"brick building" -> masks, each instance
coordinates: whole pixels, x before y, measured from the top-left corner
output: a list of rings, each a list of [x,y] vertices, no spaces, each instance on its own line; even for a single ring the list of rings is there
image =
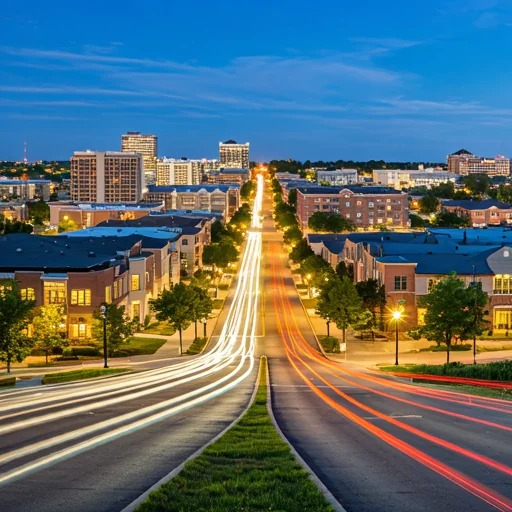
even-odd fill
[[[462,200],[446,200],[442,202],[442,207],[447,210],[455,213],[459,216],[470,217],[474,227],[480,227],[504,224],[512,224],[512,205],[495,200],[490,199],[482,201]]]
[[[396,190],[379,187],[297,187],[297,213],[301,227],[307,227],[309,219],[315,212],[335,213],[339,214],[344,218],[351,221],[359,228],[366,228],[383,224],[395,227],[407,227],[409,222],[409,211],[407,195]]]

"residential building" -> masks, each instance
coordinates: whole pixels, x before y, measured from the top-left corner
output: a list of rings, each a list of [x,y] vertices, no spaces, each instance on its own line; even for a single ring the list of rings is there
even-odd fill
[[[442,207],[448,211],[455,212],[458,216],[470,218],[474,227],[480,227],[504,224],[512,224],[512,205],[495,200],[491,199],[482,201],[464,200],[443,200]]]
[[[21,202],[16,202],[13,201],[9,202],[0,202],[0,215],[3,215],[6,219],[10,220],[27,221],[29,220],[28,208],[26,204]]]
[[[49,201],[53,188],[52,182],[49,180],[26,180],[1,178],[0,181],[0,199],[6,201],[4,200],[16,199],[14,200],[26,201],[34,199],[41,199],[45,201]]]
[[[317,171],[317,184],[328,184],[328,186],[337,186],[356,185],[358,182],[358,171],[355,169],[340,169],[336,170],[330,171],[325,170]]]
[[[229,141],[219,143],[219,152],[220,168],[228,168],[249,169],[250,165],[249,154],[249,143],[239,144],[233,140],[227,140]]]
[[[379,225],[386,225],[394,227],[405,227],[409,225],[409,212],[407,195],[392,189],[377,187],[297,187],[297,213],[301,227],[307,227],[309,219],[315,212],[336,213],[355,224],[356,228],[367,228]]]
[[[0,271],[2,279],[13,279],[17,281],[23,297],[34,299],[38,306],[49,304],[63,304],[66,313],[65,332],[70,339],[86,339],[92,337],[93,313],[105,302],[125,306],[128,316],[143,318],[149,312],[147,304],[156,291],[155,282],[162,281],[157,261],[171,246],[169,239],[147,238],[138,235],[120,236],[45,236],[22,234],[12,234],[0,238]],[[170,286],[170,279],[165,285]]]
[[[147,135],[136,132],[128,132],[122,135],[121,147],[121,151],[125,153],[142,155],[145,184],[153,184],[156,180],[157,165],[158,145],[158,139],[156,135]]]
[[[460,175],[483,174],[491,176],[511,176],[511,163],[510,159],[500,155],[493,158],[487,158],[476,156],[464,150],[461,150],[447,157],[448,168],[448,172],[452,172]]]
[[[250,174],[248,168],[241,169],[237,168],[220,168],[218,176],[220,184],[235,184],[242,185],[247,182],[250,178]]]
[[[55,227],[60,222],[70,220],[76,223],[79,228],[86,228],[93,227],[106,220],[126,220],[137,219],[146,215],[163,210],[164,206],[163,202],[152,204],[148,204],[144,203],[135,205],[127,204],[117,204],[113,203],[109,204],[86,203],[53,202],[49,204],[50,208],[50,224]]]
[[[145,201],[152,203],[163,202],[166,210],[194,210],[208,212],[221,212],[225,220],[228,220],[233,213],[239,208],[240,196],[240,186],[235,184],[225,184],[221,185],[207,184],[202,185],[188,185],[160,186],[150,185],[147,192],[144,197]]]
[[[204,218],[168,215],[164,214],[144,217],[134,221],[106,221],[97,227],[136,228],[159,228],[165,232],[165,230],[179,230],[180,235],[178,247],[180,258],[180,268],[183,273],[192,274],[197,270],[203,266],[202,259],[203,247],[211,242],[211,225],[212,221],[208,216]]]
[[[165,158],[157,162],[157,170],[156,185],[160,186],[177,185],[196,185],[201,183],[203,174],[202,169],[202,165],[200,160],[174,159],[169,159]]]
[[[457,174],[440,171],[434,171],[434,169],[420,170],[401,170],[379,169],[373,171],[373,182],[377,185],[392,187],[399,190],[417,187],[426,187],[430,189],[432,186],[436,186],[440,184],[449,182],[456,183],[459,177]]]
[[[132,154],[120,152],[100,152],[87,151],[83,152],[75,152],[71,160],[71,201],[82,203],[138,203],[142,198],[144,187],[144,182],[142,158],[140,154]]]

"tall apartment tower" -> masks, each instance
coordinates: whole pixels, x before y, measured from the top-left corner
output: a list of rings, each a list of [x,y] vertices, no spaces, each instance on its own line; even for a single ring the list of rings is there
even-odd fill
[[[71,160],[71,201],[83,203],[136,203],[140,201],[145,187],[144,180],[142,158],[140,154],[132,154],[121,152],[100,152],[87,151],[83,152],[75,152]]]
[[[132,154],[138,153],[142,155],[145,180],[145,184],[154,184],[156,181],[158,144],[158,139],[156,135],[149,135],[141,134],[138,132],[128,132],[122,135],[121,147],[121,151]]]
[[[241,144],[236,143],[233,139],[219,144],[220,162],[220,168],[228,168],[249,169],[249,143]]]
[[[196,185],[201,183],[202,172],[199,160],[175,159],[169,159],[165,158],[157,162],[157,167],[156,184],[160,186],[173,185]]]
[[[493,158],[489,158],[476,156],[464,150],[461,150],[447,157],[448,171],[460,175],[485,174],[489,176],[511,176],[511,160],[500,155]]]
[[[460,166],[461,160],[463,160],[470,157],[474,157],[474,155],[465,149],[462,149],[452,154],[448,155],[447,160],[448,173],[460,174]]]

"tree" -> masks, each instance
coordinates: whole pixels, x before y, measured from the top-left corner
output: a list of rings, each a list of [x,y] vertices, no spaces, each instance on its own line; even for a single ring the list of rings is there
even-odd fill
[[[420,199],[420,212],[423,214],[430,214],[435,213],[438,209],[440,202],[438,198],[431,194],[428,194]]]
[[[156,299],[150,300],[150,306],[156,313],[157,320],[162,321],[167,321],[169,325],[179,332],[180,356],[183,352],[182,339],[182,333],[183,329],[187,329],[190,324],[194,321],[196,313],[196,295],[188,286],[183,283],[177,283],[169,290],[163,290]]]
[[[472,223],[471,219],[465,213],[457,214],[457,213],[445,210],[440,211],[432,221],[432,225],[436,227],[471,227]]]
[[[203,254],[202,256],[203,264],[207,265],[211,265],[214,267],[224,268],[228,266],[228,264],[237,261],[239,253],[235,246],[233,241],[227,238],[223,238],[219,243],[214,243],[206,245],[203,249]]]
[[[333,321],[339,330],[341,328],[343,335],[343,343],[346,343],[346,329],[351,325],[357,322],[360,317],[362,309],[362,301],[358,294],[354,283],[344,276],[341,280],[335,279],[330,280],[321,287],[316,307],[316,313],[322,318],[327,321]]]
[[[256,185],[255,181],[251,180],[249,180],[241,186],[240,191],[240,196],[242,200],[247,200],[250,198],[251,194],[255,192],[256,190]]]
[[[33,337],[36,340],[35,347],[45,351],[46,363],[48,363],[48,356],[54,349],[66,344],[61,334],[61,324],[65,323],[65,314],[64,307],[59,304],[49,304],[40,307],[37,312],[34,318],[33,323],[34,330]]]
[[[355,319],[352,325],[355,330],[360,331],[362,336],[364,335],[364,332],[370,332],[372,336],[372,341],[375,341],[375,336],[374,329],[376,326],[375,320],[374,313],[368,309],[362,309],[359,315]]]
[[[11,220],[6,217],[2,214],[0,214],[0,235],[5,235],[13,233],[32,233],[33,229],[32,225],[16,220]]]
[[[341,217],[339,214],[322,212],[318,211],[313,214],[309,219],[308,226],[313,232],[328,232],[337,233],[345,231],[351,232],[356,230],[354,223]]]
[[[195,338],[197,338],[197,322],[203,319],[207,319],[211,313],[213,309],[213,302],[208,293],[208,290],[198,286],[192,285],[188,287],[194,296],[193,307],[193,320],[195,324]]]
[[[288,204],[294,207],[295,211],[296,210],[297,204],[297,190],[294,188],[290,190],[288,194]]]
[[[409,214],[410,224],[411,224],[411,228],[424,228],[427,223],[423,218],[418,215],[414,214]]]
[[[105,320],[106,324],[107,344],[108,354],[115,354],[118,350],[121,344],[125,342],[134,331],[140,319],[135,319],[131,321],[125,312],[125,306],[120,306],[113,303],[103,303],[102,305],[106,307],[106,316]],[[93,327],[93,338],[100,344],[103,340],[103,324],[104,320],[99,310],[93,311],[93,317],[95,321]]]
[[[7,363],[7,372],[10,373],[11,367],[11,362],[14,360],[20,362],[28,355],[35,341],[27,336],[27,329],[33,315],[33,310],[36,304],[36,301],[22,299],[16,281],[7,280],[2,282],[0,289],[0,360]]]
[[[293,243],[297,244],[303,237],[302,231],[300,229],[297,225],[293,225],[295,226],[292,226],[284,232],[283,237],[284,242],[289,245],[293,244]]]
[[[334,272],[330,264],[319,255],[313,254],[301,262],[300,268],[300,272],[303,277],[311,274],[311,284],[316,287],[320,287],[325,282],[334,276]]]
[[[291,261],[295,263],[299,263],[304,260],[308,257],[314,255],[313,251],[305,238],[302,238],[296,245],[292,250],[289,257],[290,257]]]
[[[434,341],[439,345],[443,342],[447,348],[447,364],[450,360],[450,349],[454,340],[463,341],[470,338],[476,328],[475,317],[475,307],[481,307],[484,292],[467,289],[463,280],[459,279],[454,273],[442,279],[434,286],[428,294],[418,298],[418,306],[426,309],[424,324],[409,333],[415,340],[424,337],[430,341]]]
[[[337,265],[335,269],[335,272],[337,276],[341,279],[344,277],[348,277],[353,283],[354,279],[354,271],[353,264],[346,265],[345,261],[340,261]]]
[[[383,323],[384,309],[386,305],[386,298],[384,286],[379,284],[376,279],[367,279],[369,280],[359,282],[355,284],[357,292],[361,298],[363,306],[369,310],[372,314],[373,320],[373,325],[376,326]],[[376,311],[379,310],[379,323],[377,320]]]
[[[490,187],[490,179],[488,175],[484,174],[473,174],[467,176],[463,178],[464,185],[469,189],[472,196],[479,196],[483,195],[487,193]]]
[[[33,223],[37,225],[42,225],[46,221],[50,220],[50,208],[48,204],[42,200],[35,202],[28,202],[27,204],[29,216]]]
[[[64,220],[64,219],[58,223],[58,233],[68,232],[78,230],[78,226],[72,219]]]
[[[476,352],[476,337],[482,335],[484,331],[489,325],[489,321],[484,318],[489,313],[486,309],[488,304],[489,298],[487,294],[483,291],[481,282],[472,282],[466,290],[467,299],[468,323],[464,337],[466,339],[473,338],[474,345],[474,349]]]
[[[221,236],[226,234],[227,232],[226,228],[223,223],[219,220],[216,220],[212,223],[211,228],[211,241],[214,242],[219,242]]]

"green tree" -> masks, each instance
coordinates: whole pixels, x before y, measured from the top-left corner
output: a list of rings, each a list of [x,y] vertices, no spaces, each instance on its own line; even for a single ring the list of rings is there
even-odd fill
[[[255,191],[257,186],[255,181],[251,180],[249,180],[241,186],[240,191],[240,198],[243,200],[248,200]]]
[[[468,315],[468,322],[466,330],[463,337],[467,339],[473,338],[474,345],[476,343],[476,337],[481,336],[490,323],[485,317],[488,313],[487,308],[489,300],[487,293],[483,291],[482,284],[481,282],[473,282],[466,290],[466,295]]]
[[[345,261],[340,261],[336,266],[335,271],[336,275],[341,279],[344,277],[348,277],[353,283],[354,280],[354,271],[353,264],[346,265]]]
[[[28,326],[32,319],[36,301],[22,299],[16,281],[7,280],[2,282],[0,289],[0,361],[6,362],[7,366],[7,372],[10,373],[12,360],[21,362],[30,352],[35,340],[28,337],[27,332]]]
[[[29,216],[32,222],[37,225],[42,225],[46,221],[50,220],[50,208],[48,204],[42,200],[35,202],[28,202],[27,204]]]
[[[345,219],[338,214],[317,211],[309,218],[308,227],[315,232],[327,232],[338,233],[346,231],[351,232],[355,230],[355,226],[352,222]]]
[[[59,304],[48,304],[40,307],[33,319],[33,329],[34,327],[33,337],[36,341],[35,348],[45,351],[46,363],[48,363],[48,356],[54,349],[64,345],[65,341],[61,333],[61,324],[65,323],[65,314],[64,307]]]
[[[376,321],[373,312],[368,309],[362,309],[353,322],[352,326],[356,331],[360,331],[362,338],[365,332],[370,332],[372,337],[372,341],[375,341],[375,335],[374,330],[376,326]]]
[[[294,207],[295,211],[296,210],[297,204],[297,190],[294,188],[290,190],[288,194],[288,204]]]
[[[418,306],[425,309],[424,325],[420,325],[409,333],[415,340],[424,337],[430,341],[434,341],[439,345],[443,342],[447,348],[447,364],[450,360],[450,349],[454,340],[464,341],[472,335],[471,325],[474,320],[471,302],[474,292],[468,292],[463,281],[453,274],[440,280],[429,293],[418,298]]]
[[[288,229],[284,232],[283,237],[284,242],[289,245],[293,243],[297,244],[303,237],[302,231],[300,229],[297,225],[293,225]]]
[[[420,212],[423,214],[430,214],[435,213],[438,209],[440,202],[438,198],[431,194],[428,194],[420,199]]]
[[[61,220],[58,224],[58,233],[62,233],[67,232],[78,230],[78,226],[73,220],[69,219],[67,220]]]
[[[0,235],[5,235],[13,233],[32,233],[33,229],[32,225],[16,220],[10,220],[0,213]]]
[[[330,264],[319,255],[313,254],[301,262],[300,268],[300,272],[303,277],[311,274],[311,284],[315,287],[319,287],[328,280],[334,277],[334,272]]]
[[[357,322],[360,317],[362,310],[362,301],[353,282],[345,276],[340,280],[336,279],[332,279],[325,283],[320,289],[316,307],[316,313],[325,320],[334,322],[338,329],[341,329],[343,334],[343,343],[346,343],[346,329]]]
[[[460,227],[472,227],[472,222],[469,216],[461,213],[460,215],[456,213],[445,210],[441,210],[435,217],[432,221],[432,225],[436,227],[451,227],[455,228]]]
[[[411,222],[411,228],[424,228],[427,223],[423,218],[418,215],[414,214],[409,214],[410,224]]]
[[[203,249],[203,254],[202,256],[203,264],[210,265],[214,267],[223,268],[227,267],[229,263],[232,263],[237,261],[239,253],[235,246],[233,241],[224,237],[219,243],[214,243],[206,245]]]
[[[193,285],[189,287],[191,292],[194,296],[193,307],[193,321],[195,325],[195,337],[197,340],[197,322],[202,320],[207,319],[213,310],[213,302],[209,295],[208,290],[204,288]]]
[[[464,185],[469,189],[472,196],[481,196],[485,194],[489,191],[490,185],[490,179],[488,175],[484,174],[472,174],[474,175],[469,175],[463,178]]]
[[[300,263],[308,257],[314,255],[313,251],[305,238],[302,238],[296,245],[292,250],[289,256],[292,262],[296,263]]]
[[[373,319],[373,325],[378,326],[380,323],[380,328],[383,329],[383,323],[384,311],[386,304],[386,298],[384,285],[380,285],[376,279],[370,279],[358,282],[355,286],[358,293],[362,300],[363,307],[371,311]],[[379,313],[379,321],[377,321],[377,310]]]
[[[167,321],[169,325],[179,332],[180,356],[183,352],[182,337],[182,331],[188,328],[190,324],[194,321],[196,313],[196,295],[188,286],[183,283],[177,283],[169,290],[163,290],[157,298],[150,300],[151,307],[156,313],[157,320],[162,321]]]
[[[130,320],[125,311],[125,306],[117,305],[113,303],[103,303],[102,305],[106,307],[106,323],[107,345],[108,354],[114,354],[118,351],[121,344],[126,342],[134,331],[140,319]],[[92,336],[100,345],[103,341],[103,317],[98,309],[93,312],[94,321]]]

